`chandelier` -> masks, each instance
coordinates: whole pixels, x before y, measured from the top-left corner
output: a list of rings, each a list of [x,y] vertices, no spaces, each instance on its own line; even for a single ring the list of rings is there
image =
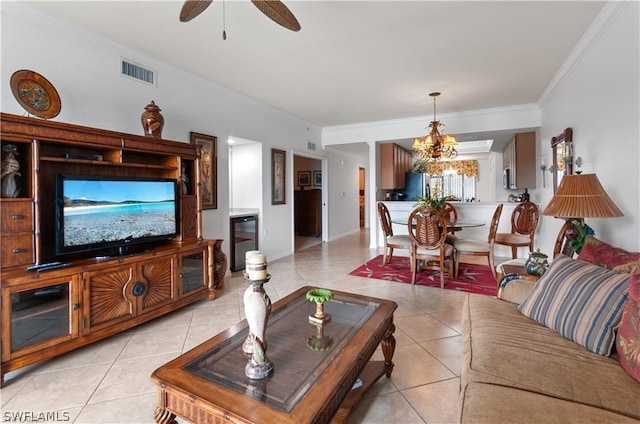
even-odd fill
[[[436,118],[436,99],[441,93],[437,92],[433,92],[428,95],[433,97],[434,105],[434,119],[429,123],[430,133],[423,138],[415,138],[413,141],[413,148],[416,153],[417,160],[428,161],[435,161],[443,158],[454,159],[458,154],[456,149],[457,141],[454,135],[446,134],[440,134],[439,129],[443,125]]]

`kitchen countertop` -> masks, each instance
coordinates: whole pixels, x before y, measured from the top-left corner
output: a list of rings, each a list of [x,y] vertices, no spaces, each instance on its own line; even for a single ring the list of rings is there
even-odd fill
[[[259,209],[257,208],[234,208],[229,210],[229,217],[231,218],[243,216],[248,216],[259,215]]]

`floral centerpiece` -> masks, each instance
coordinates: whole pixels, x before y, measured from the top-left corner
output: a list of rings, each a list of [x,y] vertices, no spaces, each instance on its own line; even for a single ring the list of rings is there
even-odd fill
[[[414,206],[415,207],[429,207],[434,209],[439,210],[443,209],[444,205],[447,201],[458,200],[453,196],[443,196],[442,191],[439,184],[436,183],[431,191],[430,196],[424,197],[420,197]]]

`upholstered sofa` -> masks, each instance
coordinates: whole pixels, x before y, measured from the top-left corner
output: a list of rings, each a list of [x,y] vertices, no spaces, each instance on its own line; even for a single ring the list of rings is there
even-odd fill
[[[611,271],[612,266],[601,266],[582,260],[560,256],[554,260],[546,274],[536,283],[516,278],[504,283],[497,298],[471,294],[465,302],[462,317],[463,347],[458,422],[465,423],[611,423],[640,422],[640,331],[639,327],[640,273],[624,274]],[[587,315],[587,331],[573,331],[586,323],[574,321],[576,310]],[[585,305],[580,305],[580,292],[591,283],[582,295]]]

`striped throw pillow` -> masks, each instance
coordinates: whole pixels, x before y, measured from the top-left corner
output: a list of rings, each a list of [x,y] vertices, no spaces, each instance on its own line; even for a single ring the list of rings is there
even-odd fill
[[[529,296],[518,308],[522,314],[551,329],[569,339],[600,355],[610,355],[615,339],[615,331],[620,322],[622,313],[628,294],[628,285],[629,275],[616,273],[589,263],[559,255],[554,260],[547,271],[536,283]]]

